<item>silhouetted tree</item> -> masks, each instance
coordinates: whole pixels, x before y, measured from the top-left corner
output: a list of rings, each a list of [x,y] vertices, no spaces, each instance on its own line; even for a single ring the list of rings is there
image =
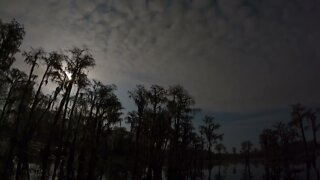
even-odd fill
[[[6,113],[10,111],[9,106],[13,104],[17,99],[15,97],[15,93],[16,95],[17,91],[26,80],[27,75],[23,72],[18,69],[14,68],[12,69],[11,69],[6,78],[7,83],[9,83],[9,89],[7,94],[5,100],[2,110],[0,120],[0,127],[1,127],[4,120],[8,120],[6,118]]]
[[[135,90],[131,91],[129,91],[129,97],[133,99],[135,104],[137,107],[137,111],[134,111],[131,115],[131,117],[132,125],[134,124],[136,125],[135,136],[135,140],[134,138],[135,143],[134,154],[134,162],[132,176],[133,180],[135,180],[140,179],[142,175],[141,168],[142,168],[141,159],[140,145],[142,128],[142,124],[144,120],[146,107],[148,106],[148,101],[147,96],[148,92],[144,86],[138,85]],[[131,128],[134,128],[134,126],[131,126]]]
[[[309,148],[306,136],[305,129],[305,125],[304,123],[308,116],[310,117],[310,112],[306,110],[307,109],[300,104],[296,104],[292,106],[293,110],[292,111],[292,118],[291,125],[296,128],[300,131],[300,136],[302,139],[304,147],[306,163],[306,168],[307,174],[306,172],[307,179],[310,179],[310,168],[311,164],[312,166],[315,170],[317,173],[317,177],[319,180],[319,172],[317,169],[315,161],[312,160],[312,157],[310,153],[310,148]]]
[[[19,52],[19,48],[22,42],[25,32],[23,26],[16,21],[17,20],[12,20],[11,22],[7,23],[5,23],[0,20],[0,91],[3,91],[6,84],[7,84],[6,79],[7,76],[10,68],[15,59],[14,55],[18,52]]]
[[[208,179],[211,179],[212,159],[212,149],[213,145],[217,144],[218,142],[222,140],[223,136],[223,134],[220,134],[216,132],[220,127],[220,124],[215,123],[214,121],[214,117],[210,116],[205,116],[203,120],[204,125],[199,126],[201,134],[203,134],[206,139],[208,155],[208,159],[209,163],[208,162],[209,175]]]
[[[48,158],[49,158],[52,146],[52,142],[54,139],[58,140],[59,147],[56,151],[55,169],[57,169],[60,163],[61,151],[61,145],[63,141],[63,138],[65,134],[64,130],[65,130],[67,110],[69,102],[71,90],[72,90],[73,86],[78,79],[83,77],[87,68],[93,67],[95,64],[94,60],[88,49],[76,48],[69,50],[71,56],[66,56],[66,60],[67,64],[66,71],[71,74],[70,79],[66,81],[65,87],[65,91],[63,95],[54,118],[53,121],[52,127],[49,134],[47,142],[42,151],[42,180],[46,179],[47,174],[48,162]],[[52,133],[57,130],[57,128],[59,129],[58,134]],[[53,174],[55,175],[55,171]]]
[[[102,134],[105,130],[109,131],[112,125],[116,124],[121,120],[120,117],[121,114],[120,111],[122,108],[120,103],[117,98],[113,93],[115,86],[104,85],[100,82],[94,82],[93,91],[94,96],[98,96],[93,98],[97,100],[95,103],[95,113],[92,117],[91,116],[92,120],[88,119],[89,132],[90,132],[88,139],[89,145],[89,153],[88,170],[87,179],[96,179],[97,177],[96,167],[98,163],[98,159],[100,159],[97,152],[99,151],[101,143]]]
[[[245,167],[244,176],[248,177],[248,179],[251,179],[252,178],[250,164],[250,153],[252,150],[252,148],[253,144],[249,141],[245,141],[241,143],[241,152],[244,154],[245,158]]]
[[[232,151],[233,155],[236,155],[237,153],[237,148],[236,147],[232,147]]]
[[[184,158],[182,155],[183,149],[181,149],[182,145],[181,139],[182,123],[190,120],[194,111],[193,105],[196,104],[194,100],[183,87],[179,86],[171,86],[168,91],[168,101],[167,106],[170,119],[172,126],[172,135],[170,140],[170,144],[168,164],[168,179],[182,179],[184,176],[182,167],[180,163],[183,163]]]
[[[53,72],[61,70],[62,64],[62,63],[64,56],[55,52],[50,53],[48,57],[43,51],[43,53],[42,57],[38,60],[42,60],[44,64],[45,66],[45,70],[43,74],[30,106],[30,108],[28,118],[25,119],[26,121],[24,129],[22,129],[23,133],[21,138],[19,141],[20,146],[18,154],[18,165],[22,163],[25,167],[27,167],[29,162],[29,158],[27,152],[29,152],[29,144],[35,132],[36,127],[39,122],[36,117],[35,114],[36,110],[40,110],[38,108],[44,98],[41,92],[43,85],[47,84],[48,83],[48,79],[52,73]],[[16,176],[18,176],[22,173],[28,173],[26,172],[21,172],[20,166],[17,166],[17,171]],[[24,169],[24,171],[28,171],[28,169]],[[39,62],[39,64],[42,63],[42,62]]]
[[[219,143],[215,145],[215,150],[217,151],[218,155],[218,174],[216,176],[217,179],[221,179],[222,175],[221,177],[221,163],[222,159],[221,154],[223,151],[225,154],[226,150],[226,147],[221,143]]]
[[[150,116],[149,127],[149,145],[148,162],[147,179],[153,179],[158,180],[162,179],[162,168],[164,161],[164,152],[166,149],[169,138],[170,128],[170,122],[165,108],[165,104],[167,101],[167,94],[166,90],[162,87],[157,85],[152,85],[149,90],[147,94],[150,106],[149,112]]]
[[[10,175],[13,167],[13,158],[15,154],[17,144],[18,146],[19,144],[19,139],[21,135],[22,130],[21,129],[23,117],[27,115],[28,106],[30,101],[31,101],[31,95],[33,90],[34,82],[35,78],[37,77],[34,73],[35,68],[38,67],[38,62],[41,57],[42,59],[42,57],[44,53],[42,49],[32,49],[32,50],[28,52],[24,52],[23,54],[25,57],[25,62],[31,66],[27,79],[22,89],[21,94],[20,102],[18,103],[17,110],[17,116],[13,124],[13,131],[10,139],[7,156],[6,155],[5,170],[5,175],[4,176],[6,177]],[[20,170],[21,163],[19,164],[18,165],[17,170]],[[20,149],[20,147],[17,148]]]
[[[217,144],[218,142],[222,140],[223,134],[220,134],[216,132],[220,127],[220,124],[214,123],[214,117],[210,116],[205,116],[203,120],[204,123],[205,124],[200,126],[200,130],[205,137],[207,142],[207,148],[209,155],[209,163],[210,165],[211,164],[212,158],[212,149],[213,145]]]

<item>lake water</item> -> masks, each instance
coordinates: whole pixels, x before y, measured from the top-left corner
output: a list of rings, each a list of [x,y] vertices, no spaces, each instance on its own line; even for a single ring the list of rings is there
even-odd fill
[[[264,165],[260,164],[251,164],[250,167],[251,176],[249,177],[248,173],[246,173],[244,164],[240,163],[234,163],[236,164],[222,165],[220,167],[220,174],[219,171],[219,166],[214,166],[211,170],[211,178],[209,179],[209,170],[207,170],[207,169],[203,171],[203,179],[205,180],[245,180],[249,179],[254,180],[265,180],[264,175],[265,177],[266,173]],[[294,176],[293,180],[301,180],[306,179],[306,168],[305,164],[301,164],[297,165],[291,166],[291,168],[295,169]],[[34,164],[30,164],[30,171],[31,179],[38,179],[38,178],[41,173],[41,172],[38,165]],[[311,180],[315,180],[316,176],[315,172],[312,168],[310,171],[310,178]],[[165,172],[163,172],[163,180],[167,179],[166,178]],[[104,178],[102,179],[106,180],[110,179]],[[270,180],[271,180],[275,179],[271,177]]]
[[[266,173],[264,164],[253,164],[250,166],[251,176],[249,177],[248,173],[246,173],[244,164],[238,163],[237,164],[233,164],[226,166],[221,166],[220,169],[220,176],[219,173],[219,167],[216,166],[212,168],[211,172],[211,176],[210,180],[241,180],[241,179],[245,180],[249,179],[256,180],[265,180]],[[297,165],[292,165],[291,168],[295,170],[292,172],[292,176],[293,180],[302,180],[306,179],[306,168],[305,164],[301,164]],[[316,180],[316,173],[311,167],[310,174],[310,180]],[[204,173],[205,178],[203,179],[208,179],[209,174],[208,170],[205,170]],[[269,180],[272,180],[276,178],[271,176]],[[284,173],[284,172],[281,173],[282,177]],[[279,178],[279,179],[283,179],[283,177]]]

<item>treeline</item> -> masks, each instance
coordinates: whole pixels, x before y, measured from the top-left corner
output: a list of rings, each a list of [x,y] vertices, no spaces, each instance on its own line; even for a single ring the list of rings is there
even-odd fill
[[[25,72],[12,66],[21,44],[25,33],[23,27],[16,21],[6,23],[0,22],[0,58],[1,102],[2,108],[0,112],[1,172],[2,179],[28,179],[32,178],[47,179],[100,179],[104,178],[113,179],[162,179],[162,174],[165,170],[168,179],[182,179],[200,176],[204,167],[204,158],[209,158],[211,163],[212,148],[218,144],[222,140],[222,135],[216,132],[220,127],[211,116],[206,116],[198,131],[191,122],[196,111],[194,100],[182,86],[172,86],[166,89],[157,85],[153,85],[149,88],[139,85],[128,94],[134,102],[137,108],[126,115],[122,115],[122,106],[115,94],[116,86],[112,85],[106,85],[99,81],[88,79],[87,74],[96,63],[89,50],[84,48],[75,48],[62,52],[46,52],[42,49],[34,49],[22,52],[25,64],[29,66],[29,72]],[[129,131],[120,125],[123,120],[130,125]],[[51,92],[44,92],[45,86],[50,86]],[[210,153],[205,157],[201,154],[206,151]]]
[[[320,179],[318,165],[317,163],[319,155],[319,144],[317,138],[320,125],[317,119],[315,109],[305,107],[300,104],[292,105],[292,120],[288,123],[278,122],[272,128],[264,129],[260,136],[259,136],[261,148],[261,155],[264,159],[265,173],[264,178],[267,180],[280,179],[297,179],[301,170],[306,173],[305,179],[309,180],[312,179]],[[305,163],[305,168],[300,169],[295,165]],[[312,172],[313,176],[310,176]]]

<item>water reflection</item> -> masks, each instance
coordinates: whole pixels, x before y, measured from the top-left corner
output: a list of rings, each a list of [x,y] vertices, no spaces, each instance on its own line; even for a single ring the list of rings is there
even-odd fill
[[[246,167],[245,163],[232,163],[228,164],[214,165],[211,169],[206,169],[201,172],[197,171],[191,176],[185,179],[192,180],[253,180],[301,180],[305,179],[306,175],[305,164],[296,164],[290,166],[290,171],[289,176],[285,167],[277,166],[272,166],[265,164],[259,163],[255,163],[250,165],[250,171],[248,171],[248,167]],[[110,174],[102,176],[102,180],[119,180],[121,179],[126,180],[130,180],[130,173],[124,171],[117,167],[114,167],[110,173]],[[41,170],[39,165],[32,163],[29,164],[30,172],[30,179],[38,179],[41,174]],[[315,172],[311,171],[311,175],[310,179],[316,179]],[[162,177],[163,177],[163,180],[166,180],[166,169],[164,169]],[[53,171],[53,165],[50,170]]]
[[[284,167],[269,167],[260,163],[252,164],[250,167],[250,171],[248,171],[248,167],[243,163],[236,163],[232,164],[228,164],[219,166],[214,166],[210,169],[203,170],[203,178],[199,177],[195,179],[220,180],[241,180],[239,179],[246,180],[303,180],[306,176],[305,165],[301,164],[291,165],[290,176],[289,176]],[[311,173],[311,179],[316,179],[315,173]]]

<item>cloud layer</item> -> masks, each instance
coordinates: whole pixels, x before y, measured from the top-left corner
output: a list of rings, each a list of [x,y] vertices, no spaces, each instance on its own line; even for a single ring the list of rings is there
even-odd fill
[[[126,91],[138,83],[149,84],[180,84],[186,87],[195,98],[199,107],[204,109],[220,111],[246,111],[277,108],[287,106],[298,101],[308,104],[318,103],[320,99],[320,26],[318,22],[320,16],[320,7],[317,1],[311,0],[280,0],[276,1],[260,0],[94,0],[90,1],[84,0],[63,1],[53,0],[48,1],[36,0],[14,1],[0,1],[0,17],[4,20],[15,18],[25,25],[27,34],[23,46],[24,48],[41,46],[50,50],[75,46],[87,45],[92,51],[97,60],[97,67],[91,72],[91,76],[109,83],[117,84],[121,98],[126,101]]]

